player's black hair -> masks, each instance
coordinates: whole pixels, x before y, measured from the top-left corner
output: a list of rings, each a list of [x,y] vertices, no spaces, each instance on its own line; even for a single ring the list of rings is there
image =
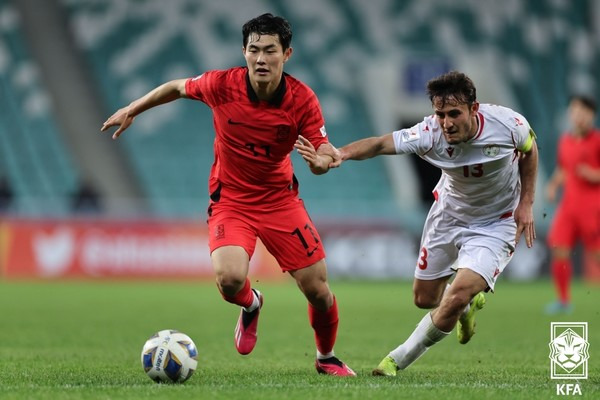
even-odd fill
[[[244,48],[246,47],[250,34],[255,33],[259,35],[279,35],[279,40],[283,48],[283,51],[287,50],[290,46],[292,38],[292,30],[291,26],[287,20],[278,16],[274,16],[270,13],[266,13],[246,22],[242,27],[243,43]]]
[[[597,105],[595,100],[592,97],[584,95],[577,94],[570,97],[570,101],[577,101],[579,102],[587,108],[596,113],[597,109]]]
[[[449,101],[455,101],[471,106],[476,100],[476,89],[472,80],[466,74],[456,71],[451,71],[432,79],[427,84],[427,93],[433,105],[434,98],[440,98],[442,101],[442,105]]]

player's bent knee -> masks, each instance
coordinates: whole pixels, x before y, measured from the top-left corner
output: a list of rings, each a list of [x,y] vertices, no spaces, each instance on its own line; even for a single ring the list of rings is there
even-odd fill
[[[309,289],[302,288],[302,292],[303,292],[307,300],[316,308],[323,311],[327,310],[333,303],[333,295],[327,286],[323,287],[312,287]]]
[[[233,274],[219,274],[216,279],[218,287],[223,293],[227,295],[232,296],[238,293],[244,286],[246,277],[244,276]]]
[[[437,307],[439,304],[439,299],[435,298],[432,298],[431,296],[418,293],[414,293],[414,303],[418,308],[425,309],[429,309]]]
[[[307,299],[312,303],[328,303],[330,298],[332,295],[330,291],[326,287],[325,289],[321,288],[310,288],[312,289],[303,291]]]

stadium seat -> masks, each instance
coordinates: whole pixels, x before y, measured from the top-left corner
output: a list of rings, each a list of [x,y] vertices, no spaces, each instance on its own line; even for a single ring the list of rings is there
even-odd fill
[[[130,0],[99,2],[92,0],[62,0],[62,5],[82,49],[91,67],[108,110],[115,110],[166,80],[194,75],[209,69],[224,68],[245,63],[240,52],[230,50],[241,48],[240,27],[247,18],[266,9],[287,17],[293,25],[295,55],[286,66],[288,72],[309,84],[320,98],[332,143],[341,144],[375,133],[368,106],[363,103],[364,75],[361,67],[384,57],[393,58],[408,54],[443,54],[461,57],[491,52],[499,69],[491,71],[511,95],[510,104],[528,118],[537,131],[542,165],[550,171],[554,164],[554,147],[561,129],[556,117],[566,106],[570,92],[592,90],[598,98],[600,85],[594,86],[594,53],[591,44],[577,38],[577,33],[583,29],[594,31],[587,13],[589,0],[568,5],[564,2],[503,2],[489,3],[409,0],[404,2],[343,0],[332,1],[304,0],[263,1],[259,10],[249,1],[176,1],[164,7],[164,2],[148,0]],[[157,213],[166,215],[198,213],[197,204],[207,204],[206,180],[212,159],[212,124],[209,109],[197,104],[177,104],[141,117],[124,140],[130,159]],[[394,202],[385,165],[378,159],[314,178],[301,164],[296,167],[304,198],[322,213],[370,214],[368,210],[394,210]],[[354,200],[366,206],[350,206]],[[163,169],[157,172],[157,159]],[[564,54],[572,54],[572,63]],[[182,210],[182,203],[191,208]]]
[[[55,119],[52,113],[52,105],[46,92],[37,67],[29,54],[27,44],[19,25],[19,15],[9,1],[0,2],[0,104],[0,169],[5,176],[14,192],[14,201],[11,212],[27,215],[61,215],[68,211],[69,197],[75,189],[77,181],[77,173],[73,166],[68,149],[63,142]]]
[[[244,21],[232,21],[229,8],[208,2],[179,2],[173,4],[173,9],[161,7],[155,1],[137,1],[109,2],[101,7],[90,1],[65,1],[64,7],[105,98],[107,110],[115,110],[166,80],[191,76],[213,68],[225,68],[245,63],[241,54],[230,49],[240,49],[240,28]],[[178,102],[139,117],[123,140],[131,161],[150,200],[153,213],[165,216],[197,215],[206,209],[208,172],[213,160],[212,147],[214,137],[210,110],[199,102]],[[335,73],[313,61],[330,51],[324,47],[314,48],[313,38],[308,34],[315,28],[303,18],[302,6],[289,1],[289,18],[295,29],[294,46],[298,54],[289,64],[289,72],[310,84],[321,100],[332,141],[341,144],[354,140],[371,131],[366,110],[352,94],[351,77],[341,83]],[[378,160],[351,171],[341,170],[324,178],[312,176],[301,160],[295,159],[296,171],[302,185],[301,193],[308,203],[315,203],[316,214],[335,212],[345,214],[377,213],[382,208],[339,206],[347,203],[334,199],[349,198],[358,204],[376,199],[381,203],[393,204],[384,166]],[[331,57],[326,64],[335,65],[337,57]],[[331,17],[338,11],[335,5],[329,11]],[[352,32],[351,26],[345,26],[343,31]]]

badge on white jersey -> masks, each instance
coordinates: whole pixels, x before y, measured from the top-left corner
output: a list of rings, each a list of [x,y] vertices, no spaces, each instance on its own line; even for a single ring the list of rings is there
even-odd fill
[[[499,154],[500,150],[500,148],[499,146],[494,144],[490,144],[483,147],[482,152],[483,150],[483,154],[489,157],[495,157]]]
[[[402,141],[405,142],[409,142],[417,140],[420,138],[420,134],[418,130],[414,130],[410,129],[412,130],[403,130],[402,133]]]

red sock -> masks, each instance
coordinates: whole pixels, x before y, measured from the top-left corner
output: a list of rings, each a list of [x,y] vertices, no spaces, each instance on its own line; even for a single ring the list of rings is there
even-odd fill
[[[570,284],[572,273],[572,265],[570,259],[559,259],[552,262],[552,273],[555,286],[558,292],[560,302],[565,304],[570,302]]]
[[[233,296],[229,296],[221,292],[222,297],[228,302],[238,305],[242,307],[248,307],[252,305],[254,297],[254,293],[251,289],[251,285],[249,280],[247,277],[243,288],[237,293]]]
[[[309,320],[311,325],[315,332],[315,340],[318,351],[322,354],[326,354],[331,352],[336,341],[338,322],[338,309],[336,300],[334,295],[332,306],[327,311],[323,312],[316,309],[309,303],[308,310]]]

